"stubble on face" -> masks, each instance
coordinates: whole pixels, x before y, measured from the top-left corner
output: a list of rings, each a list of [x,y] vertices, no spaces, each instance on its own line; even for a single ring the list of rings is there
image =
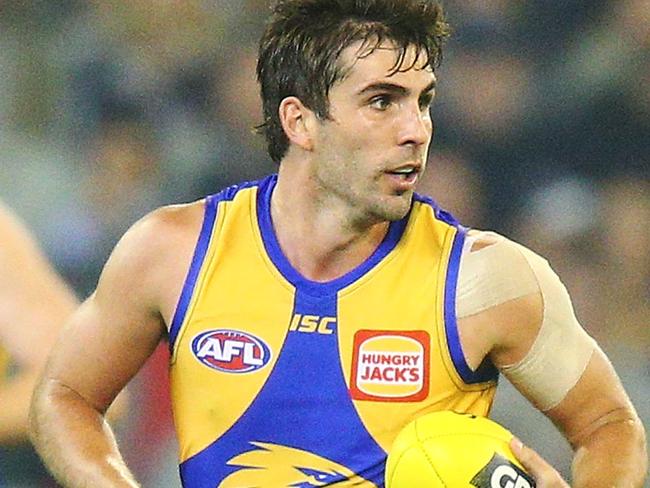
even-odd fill
[[[323,203],[335,201],[347,209],[349,220],[360,226],[401,219],[409,212],[413,196],[413,189],[394,184],[395,176],[388,176],[387,172],[408,164],[416,165],[420,173],[424,168],[431,131],[417,143],[402,143],[400,139],[404,117],[398,110],[402,105],[412,103],[412,98],[435,79],[430,69],[419,64],[403,72],[394,70],[398,52],[393,45],[382,45],[371,52],[361,52],[358,45],[351,46],[342,53],[340,62],[348,67],[345,78],[332,87],[330,94],[330,118],[319,122],[315,176]],[[363,93],[364,87],[381,83],[394,86],[410,94],[399,99],[386,111],[374,109],[372,96],[383,96],[380,90],[369,91],[367,95]],[[403,65],[409,67],[415,53],[414,48],[408,53]]]

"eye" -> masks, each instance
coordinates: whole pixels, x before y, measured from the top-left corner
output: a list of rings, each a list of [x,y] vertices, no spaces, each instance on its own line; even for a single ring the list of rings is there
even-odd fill
[[[429,93],[429,94],[422,95],[419,100],[419,105],[421,110],[424,111],[428,111],[431,107],[434,98],[433,94]]]
[[[368,104],[375,109],[383,111],[388,109],[392,102],[392,98],[388,95],[382,94],[384,95],[377,95],[371,98]]]

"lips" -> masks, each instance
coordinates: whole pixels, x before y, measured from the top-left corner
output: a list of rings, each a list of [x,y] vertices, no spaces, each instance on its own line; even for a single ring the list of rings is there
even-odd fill
[[[409,164],[384,172],[390,179],[394,186],[399,190],[404,191],[413,189],[421,171],[421,166]]]
[[[408,166],[396,170],[388,171],[389,174],[394,175],[401,176],[407,178],[415,174],[419,173],[419,169],[413,166]]]
[[[390,175],[393,179],[397,179],[406,182],[415,182],[417,179],[422,169],[420,165],[412,164],[405,164],[393,169],[386,171],[386,174]]]

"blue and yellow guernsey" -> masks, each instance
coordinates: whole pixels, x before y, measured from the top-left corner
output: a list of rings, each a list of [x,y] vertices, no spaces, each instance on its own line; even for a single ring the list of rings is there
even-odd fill
[[[415,418],[428,412],[450,409],[487,416],[496,388],[496,370],[487,363],[474,372],[468,366],[461,350],[455,316],[455,290],[465,229],[427,198],[416,196],[408,216],[392,223],[382,243],[363,264],[342,277],[326,283],[308,281],[293,268],[280,249],[270,218],[270,198],[277,179],[274,175],[260,181],[232,187],[207,198],[204,222],[188,275],[170,330],[172,403],[180,450],[182,486],[193,488],[296,487],[335,486],[382,487],[386,456],[399,429]]]

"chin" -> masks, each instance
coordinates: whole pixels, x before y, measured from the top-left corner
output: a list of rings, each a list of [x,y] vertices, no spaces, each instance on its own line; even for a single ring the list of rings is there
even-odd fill
[[[384,221],[395,221],[400,220],[407,215],[411,207],[413,192],[408,192],[410,193],[389,198],[388,201],[384,201],[376,214]]]
[[[400,220],[405,217],[408,213],[410,206],[404,209],[396,210],[386,215],[386,220],[391,221],[396,221]]]

